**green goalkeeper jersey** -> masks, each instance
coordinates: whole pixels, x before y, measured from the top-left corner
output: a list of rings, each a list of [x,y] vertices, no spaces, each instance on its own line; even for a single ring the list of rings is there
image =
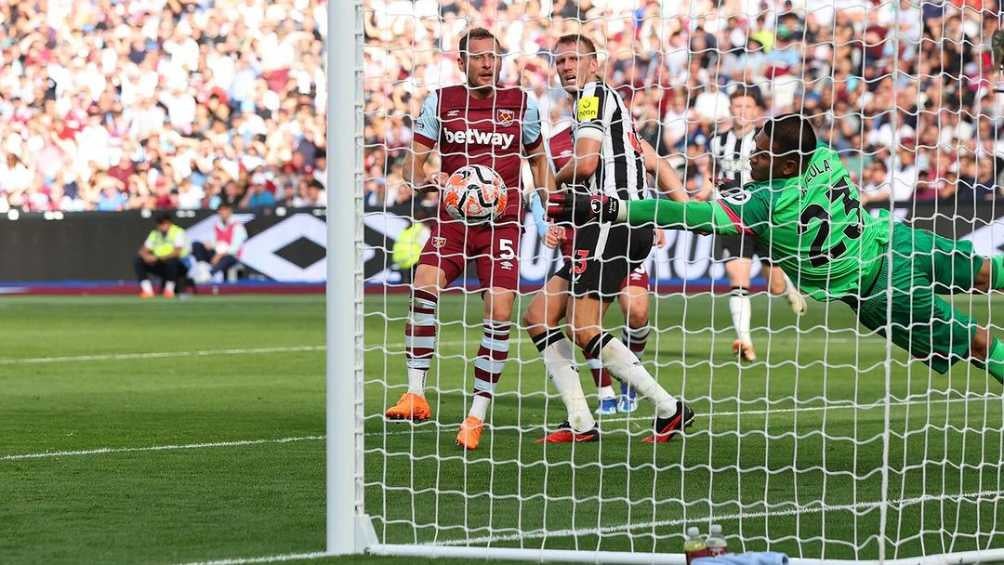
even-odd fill
[[[815,151],[806,170],[799,177],[752,183],[713,202],[639,201],[628,203],[626,217],[632,224],[655,223],[662,226],[681,226],[697,231],[710,231],[721,234],[749,234],[755,237],[762,252],[766,252],[772,263],[781,267],[800,289],[821,300],[831,300],[863,293],[862,284],[872,282],[886,252],[888,239],[888,213],[873,218],[861,208],[858,193],[836,151],[820,145]]]

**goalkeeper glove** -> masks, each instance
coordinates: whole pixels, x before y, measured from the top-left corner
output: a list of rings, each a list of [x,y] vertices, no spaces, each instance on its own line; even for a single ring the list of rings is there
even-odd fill
[[[621,204],[620,199],[603,195],[593,195],[589,196],[565,192],[552,194],[549,198],[548,209],[549,217],[557,221],[570,221],[576,225],[582,225],[596,221],[604,223],[617,222]]]

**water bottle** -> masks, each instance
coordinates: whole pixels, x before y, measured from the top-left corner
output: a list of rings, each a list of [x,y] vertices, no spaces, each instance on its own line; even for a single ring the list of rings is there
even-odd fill
[[[727,553],[727,543],[722,533],[722,527],[718,524],[712,524],[709,529],[709,534],[706,543],[707,549],[712,556],[719,556]]]
[[[693,526],[686,529],[686,539],[683,546],[687,565],[695,559],[702,557],[707,557],[712,556],[704,540],[701,536],[698,528]]]

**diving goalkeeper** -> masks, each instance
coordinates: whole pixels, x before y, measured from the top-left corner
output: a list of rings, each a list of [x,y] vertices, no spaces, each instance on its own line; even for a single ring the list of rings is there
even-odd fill
[[[951,240],[901,223],[889,224],[892,220],[885,210],[876,218],[862,211],[858,192],[836,152],[818,143],[810,122],[798,115],[790,114],[769,120],[755,138],[756,148],[750,159],[752,181],[741,191],[711,202],[658,200],[623,201],[605,196],[573,197],[566,193],[552,194],[548,214],[555,220],[572,220],[575,224],[621,222],[728,235],[750,234],[758,239],[773,263],[781,267],[797,286],[818,300],[841,300],[853,307],[862,326],[883,332],[888,323],[894,343],[942,374],[957,361],[966,359],[1004,383],[1004,343],[938,295],[988,291],[1004,288],[1004,256],[985,258],[975,255],[971,242]]]

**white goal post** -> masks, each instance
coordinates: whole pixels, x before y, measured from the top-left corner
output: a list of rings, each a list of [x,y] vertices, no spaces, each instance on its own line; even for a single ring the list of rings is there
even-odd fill
[[[824,326],[805,326],[784,316],[775,328],[772,313],[753,323],[765,346],[752,370],[714,349],[714,339],[732,341],[725,298],[714,297],[723,271],[710,258],[710,239],[675,235],[676,256],[652,256],[649,270],[682,280],[682,287],[654,296],[651,342],[644,363],[663,386],[694,401],[701,419],[690,451],[677,450],[672,457],[639,462],[641,448],[627,447],[628,462],[609,460],[601,443],[580,463],[578,445],[565,463],[549,450],[524,458],[543,429],[560,421],[561,405],[520,322],[521,311],[513,311],[513,348],[493,404],[509,405],[511,418],[489,422],[487,456],[449,451],[457,422],[435,420],[442,411],[463,409],[480,337],[481,299],[476,290],[462,289],[443,298],[462,302],[456,313],[440,306],[441,341],[461,340],[450,354],[436,353],[428,384],[436,413],[421,427],[383,421],[383,407],[405,389],[404,371],[388,359],[404,359],[402,333],[409,306],[387,289],[404,284],[378,279],[400,275],[387,258],[374,283],[379,299],[367,303],[364,290],[372,250],[364,229],[378,230],[387,247],[412,218],[364,208],[366,105],[364,55],[366,10],[440,7],[438,0],[328,0],[326,35],[327,89],[326,492],[326,553],[590,563],[682,564],[683,526],[723,521],[731,547],[756,551],[790,547],[791,563],[972,563],[1004,560],[1004,407],[999,386],[974,369],[955,368],[951,377],[936,374],[896,349],[887,338],[859,327],[842,303],[811,302]],[[1004,241],[1004,214],[996,215],[1003,196],[986,203],[990,220],[968,220],[978,250],[988,254]],[[823,5],[872,5],[866,11],[890,10],[892,22],[900,22],[900,10],[923,9],[928,0],[795,0],[806,10]],[[894,37],[891,132],[892,145],[903,146],[897,103],[899,89],[912,88],[917,77],[899,77],[900,38]],[[648,421],[629,416],[603,443],[636,442]],[[657,480],[676,473],[678,501],[657,499]],[[535,234],[526,231],[522,261],[546,252]],[[966,298],[963,309],[990,312],[992,297]],[[626,517],[624,523],[605,523],[601,512],[612,506]],[[927,221],[912,204],[893,209],[909,219]],[[682,0],[681,4],[750,4],[749,0]],[[628,486],[595,489],[608,472]],[[431,42],[445,51],[457,49],[452,35]],[[523,397],[543,405],[541,414],[524,412]],[[489,505],[486,516],[468,517],[468,506]],[[959,182],[961,167],[983,163],[978,156],[947,173]],[[687,291],[692,280],[708,280],[711,290]],[[462,371],[467,378],[460,386],[443,374]],[[645,499],[631,478],[652,484]],[[771,492],[781,484],[792,492],[781,501]],[[684,485],[681,474],[692,473],[701,488]],[[995,108],[993,127],[1004,133],[1004,119]],[[681,275],[703,260],[701,276]],[[534,6],[565,6],[561,0],[539,0]],[[857,124],[866,120],[863,110],[849,108]],[[770,428],[773,417],[784,418],[786,428]],[[499,1],[517,11],[523,0]],[[380,327],[382,334],[366,336],[367,326]],[[794,83],[778,88],[795,98]],[[616,5],[619,0],[601,0],[583,4]],[[972,136],[984,136],[977,116]],[[388,509],[401,500],[408,512]],[[625,4],[648,6],[644,0],[623,0]],[[959,196],[952,196],[953,210],[961,209]],[[570,485],[554,476],[570,473]],[[955,24],[946,15],[945,34]],[[983,41],[983,31],[965,30]],[[898,169],[887,177],[896,186]],[[854,77],[860,89],[869,79]],[[792,455],[782,466],[779,453]]]

